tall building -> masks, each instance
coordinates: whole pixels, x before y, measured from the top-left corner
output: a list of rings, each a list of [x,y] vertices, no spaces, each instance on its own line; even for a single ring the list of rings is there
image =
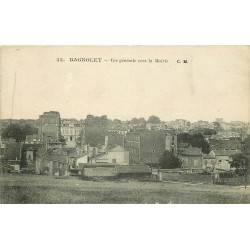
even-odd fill
[[[165,150],[168,150],[172,152],[176,155],[177,153],[177,138],[176,134],[172,131],[160,130],[141,130],[143,131],[127,132],[125,140],[125,148],[129,150],[130,163],[138,163],[142,162],[146,164],[153,165],[158,165],[159,159],[162,155]]]
[[[172,152],[176,157],[177,155],[177,135],[174,130],[167,130],[166,133],[165,150]]]
[[[129,150],[129,160],[130,164],[137,163],[137,164],[141,162],[141,136],[139,132],[128,132],[126,135],[125,140],[125,144],[124,142],[125,149]]]
[[[111,146],[118,145],[122,147],[124,147],[125,137],[126,136],[122,134],[112,133],[108,132],[108,133],[105,137],[105,147]]]
[[[98,117],[99,116],[88,115],[87,116],[84,122],[84,133],[82,141],[82,144],[90,144],[88,145],[93,146],[104,145],[105,143],[105,136],[107,135],[108,131],[108,126],[109,122],[106,115]]]
[[[66,142],[70,141],[69,142],[73,141],[74,143],[79,138],[83,127],[82,124],[75,119],[63,119],[61,123],[61,134],[66,141]]]
[[[48,112],[44,112],[42,116],[41,114],[39,117],[39,128],[38,132],[40,136],[41,134],[45,139],[47,138],[53,141],[59,141],[61,136],[61,129],[60,131],[61,124],[60,113],[56,111],[50,111]]]

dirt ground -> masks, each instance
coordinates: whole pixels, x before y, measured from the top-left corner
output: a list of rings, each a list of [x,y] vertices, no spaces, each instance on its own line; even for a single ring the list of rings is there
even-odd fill
[[[159,182],[140,182],[135,180],[99,181],[86,181],[71,177],[68,179],[56,179],[51,176],[28,175],[14,174],[2,174],[0,177],[0,203],[5,204],[101,204],[153,204],[157,203],[162,204],[166,204],[170,203],[177,204],[250,204],[250,188],[217,185]]]

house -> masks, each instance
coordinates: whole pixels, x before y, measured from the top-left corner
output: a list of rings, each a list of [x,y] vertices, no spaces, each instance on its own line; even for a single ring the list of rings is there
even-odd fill
[[[1,144],[1,148],[2,148],[1,152],[2,156],[1,157],[5,160],[11,162],[18,161],[18,163],[21,159],[21,154],[24,143],[13,141],[15,140],[10,140],[3,142],[2,140]]]
[[[26,142],[23,146],[23,152],[25,155],[25,157],[27,162],[32,162],[36,160],[36,154],[38,150],[44,146],[43,144],[39,143],[34,144],[32,143],[26,144]]]
[[[183,168],[188,168],[189,170],[196,169],[202,169],[203,161],[202,163],[203,156],[202,152],[200,148],[190,147],[187,148],[179,149],[178,156],[183,162],[182,165]]]
[[[209,139],[210,148],[213,150],[236,150],[241,148],[241,145],[242,143],[240,138],[221,139],[216,138],[218,139]]]
[[[216,155],[214,151],[212,151],[214,150],[210,151],[210,153],[206,155],[204,155],[203,160],[203,165],[204,169],[207,169],[208,168],[212,170],[213,169],[214,169],[216,162]]]
[[[129,151],[123,147],[118,145],[114,145],[114,146],[107,147],[105,152],[94,156],[91,158],[91,162],[94,163],[108,163],[117,164],[128,165],[129,163]]]
[[[161,122],[157,124],[153,123],[146,123],[146,129],[151,130],[165,130],[166,128],[166,126],[164,122]]]
[[[76,143],[80,136],[83,129],[83,124],[75,119],[65,119],[61,120],[61,133],[63,138],[65,139],[66,143],[67,146],[72,148],[76,146]]]
[[[109,126],[108,131],[108,133],[121,135],[125,136],[126,134],[129,130],[130,129],[126,126],[113,125]]]
[[[120,145],[120,146],[124,147],[125,139],[125,135],[117,133],[112,132],[108,132],[108,133],[105,137],[105,147],[116,145]]]
[[[26,152],[26,160],[29,161],[33,161],[35,157],[34,153],[34,149],[31,147],[29,147]]]
[[[240,133],[233,131],[218,131],[217,134],[219,138],[224,139],[236,138],[240,138],[241,137]]]
[[[67,154],[68,160],[68,164],[70,169],[73,168],[75,168],[75,160],[78,154],[77,155],[77,151],[76,148],[67,147],[63,147],[63,151]]]
[[[37,151],[36,162],[36,172],[37,174],[58,175],[67,175],[68,173],[68,158],[67,153],[63,150],[62,149],[62,145],[59,143],[50,143],[45,146]]]
[[[230,166],[231,160],[232,162],[232,157],[234,154],[241,153],[241,151],[239,150],[216,150],[214,151],[215,155],[215,169],[220,170],[226,171],[230,171],[231,167]]]
[[[88,155],[83,153],[83,154],[78,155],[76,158],[76,168],[79,169],[80,164],[87,164],[89,161],[89,156]]]

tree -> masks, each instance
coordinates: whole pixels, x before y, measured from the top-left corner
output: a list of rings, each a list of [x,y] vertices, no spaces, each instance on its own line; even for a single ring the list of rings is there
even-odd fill
[[[177,140],[179,143],[190,143],[191,138],[191,134],[187,133],[180,133],[179,135],[178,133]]]
[[[192,134],[186,133],[179,133],[177,137],[178,142],[187,143],[191,144],[192,148],[193,147],[201,148],[203,153],[208,154],[210,151],[210,146],[208,142],[206,140],[204,136],[200,133],[191,135]]]
[[[182,164],[182,161],[171,152],[169,151],[164,151],[163,155],[161,156],[159,160],[159,164],[160,168],[165,169],[171,169],[180,168]]]
[[[196,127],[198,128],[194,128],[193,131],[192,129],[193,133],[200,133],[204,135],[211,135],[216,134],[216,131],[214,129],[206,128]]]
[[[235,168],[235,173],[241,175],[245,175],[247,174],[248,164],[249,163],[248,159],[246,155],[242,153],[237,153],[239,154],[234,154],[232,157],[231,167]]]
[[[132,124],[145,124],[146,122],[146,120],[142,117],[140,118],[132,118],[130,122]]]
[[[191,136],[190,144],[194,147],[201,148],[203,153],[208,154],[210,151],[210,146],[209,144],[205,139],[203,135],[199,133],[200,134],[195,134]]]
[[[137,118],[132,118],[130,122],[132,124],[138,124],[139,123]]]
[[[156,116],[153,115],[148,118],[148,123],[150,123],[157,124],[161,122],[160,118]]]
[[[21,151],[20,168],[21,167],[22,168],[26,168],[27,166],[26,155],[27,149],[24,149],[24,146]]]
[[[117,124],[121,124],[122,122],[122,121],[118,119],[114,119],[114,121],[113,122]]]
[[[249,162],[250,160],[250,135],[249,135],[243,140],[242,145],[242,151],[247,157]]]
[[[141,124],[145,124],[146,122],[146,120],[142,117],[138,119],[138,122]]]
[[[16,142],[20,142],[25,140],[26,139],[26,135],[36,134],[38,132],[37,128],[32,127],[30,124],[27,124],[21,125],[17,123],[13,123],[15,124],[11,124],[4,129],[2,133],[2,138],[4,139],[8,138],[12,138],[16,140]]]

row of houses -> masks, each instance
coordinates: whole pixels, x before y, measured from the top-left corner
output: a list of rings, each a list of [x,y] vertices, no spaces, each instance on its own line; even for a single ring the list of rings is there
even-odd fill
[[[241,153],[241,151],[237,149],[233,150],[224,150],[226,149],[218,150],[212,150],[207,154],[202,153],[201,149],[192,147],[188,146],[190,147],[184,148],[179,148],[178,152],[178,156],[182,161],[182,167],[183,169],[187,169],[191,171],[198,170],[206,170],[210,171],[210,172],[215,170],[228,171],[231,169],[230,164],[232,160],[233,155]]]
[[[50,143],[37,151],[36,158],[36,172],[39,174],[48,174],[52,175],[59,172],[64,173],[75,170],[82,170],[83,166],[100,166],[100,164],[104,166],[108,164],[113,164],[119,166],[128,166],[132,164],[134,166],[142,164],[152,167],[152,165],[142,161],[138,163],[131,163],[130,159],[130,151],[120,145],[108,146],[103,152],[95,154],[84,152],[80,152],[75,149],[64,148],[61,143]],[[234,154],[242,152],[239,150],[213,150],[208,154],[203,154],[201,149],[189,146],[178,149],[178,156],[182,162],[182,168],[191,172],[196,171],[201,171],[205,169],[211,171],[215,170],[228,171],[230,170],[230,163]],[[147,161],[151,160],[146,157]]]
[[[39,149],[36,154],[36,171],[38,174],[47,173],[53,175],[55,170],[60,171],[57,169],[62,169],[69,172],[71,170],[76,170],[80,169],[80,164],[108,164],[129,165],[129,151],[122,147],[117,145],[111,147],[107,147],[104,152],[96,154],[92,154],[85,152],[80,152],[75,149],[63,147],[62,143],[54,142],[53,143],[49,143],[45,146]]]
[[[215,149],[206,155],[202,153],[201,149],[192,147],[186,143],[178,143],[178,147],[177,144],[176,137],[168,134],[163,137],[156,133],[147,133],[146,137],[144,132],[138,133],[129,133],[126,141],[123,141],[123,146],[115,144],[109,145],[108,138],[104,147],[91,147],[87,145],[81,150],[78,148],[69,148],[64,146],[59,142],[51,142],[44,145],[40,144],[41,145],[24,144],[11,141],[7,143],[1,144],[1,156],[3,156],[10,161],[21,161],[22,149],[25,149],[25,156],[27,163],[31,165],[35,162],[37,173],[45,173],[41,168],[44,167],[50,174],[52,167],[68,166],[68,170],[75,169],[79,169],[79,164],[117,164],[121,165],[138,164],[143,163],[153,167],[158,165],[159,158],[164,151],[171,149],[182,161],[182,167],[186,169],[202,169],[207,168],[212,169],[217,168],[226,170],[230,170],[230,162],[234,154],[242,152],[238,149]]]
[[[154,124],[146,129],[139,126],[138,128],[133,127],[133,131],[129,128],[129,124],[124,124],[118,128],[117,125],[107,128],[108,120],[106,116],[96,117],[89,115],[84,123],[80,123],[76,120],[70,119],[61,121],[59,112],[53,111],[43,113],[39,118],[39,135],[27,135],[25,145],[26,160],[31,164],[35,165],[36,172],[39,174],[64,175],[73,170],[81,170],[82,164],[107,164],[114,164],[118,166],[137,166],[144,164],[152,168],[158,166],[159,159],[166,150],[171,152],[182,160],[182,168],[191,170],[208,168],[212,169],[217,168],[226,169],[230,168],[230,162],[231,158],[234,153],[239,153],[239,147],[234,147],[232,143],[229,143],[230,147],[226,148],[223,145],[220,149],[217,144],[217,140],[209,139],[212,146],[216,144],[208,155],[203,154],[201,149],[192,147],[188,144],[178,144],[175,130],[165,128],[161,122],[158,127]],[[189,124],[184,120],[176,120],[177,124],[185,126]],[[61,138],[62,134],[67,143],[62,143]],[[81,135],[80,144],[76,142]],[[20,147],[20,159],[21,157],[21,145]],[[91,143],[91,139],[96,138]]]

